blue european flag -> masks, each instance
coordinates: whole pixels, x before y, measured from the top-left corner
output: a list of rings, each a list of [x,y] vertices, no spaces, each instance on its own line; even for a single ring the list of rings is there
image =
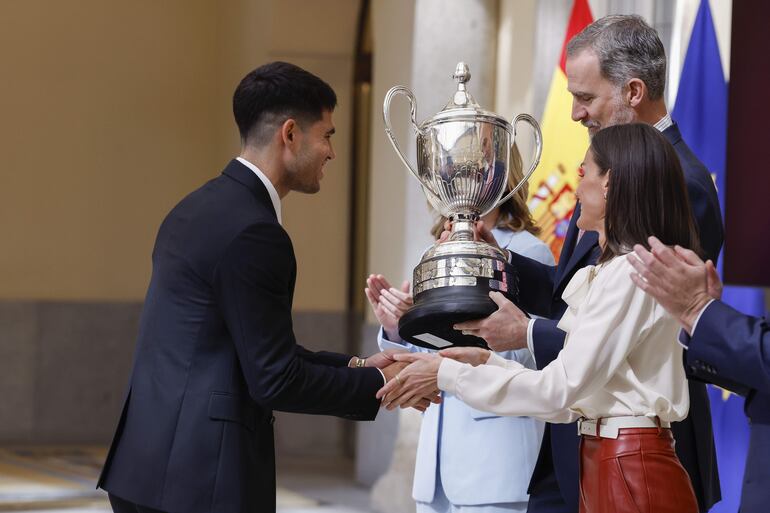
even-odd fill
[[[671,115],[679,126],[684,139],[693,151],[713,174],[724,215],[725,174],[727,126],[728,85],[725,81],[721,63],[718,43],[708,0],[701,0],[689,43],[682,71],[675,106]],[[749,440],[749,426],[743,411],[743,398],[709,385],[709,394],[711,401],[713,426],[723,500],[711,509],[711,513],[734,513],[738,510],[745,463]],[[746,287],[729,286],[724,288],[722,300],[744,313],[756,316],[765,315],[763,290]],[[721,273],[722,261],[721,257],[718,267]]]

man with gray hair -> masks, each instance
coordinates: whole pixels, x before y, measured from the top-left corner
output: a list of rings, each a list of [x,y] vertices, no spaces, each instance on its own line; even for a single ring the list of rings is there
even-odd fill
[[[632,15],[612,15],[597,20],[571,39],[566,48],[566,70],[569,91],[573,95],[572,120],[581,122],[592,135],[602,128],[620,123],[643,122],[658,128],[674,147],[681,161],[690,200],[705,256],[716,262],[723,242],[722,222],[716,190],[708,171],[687,146],[667,111],[663,96],[666,76],[666,58],[664,48],[656,32],[641,17]],[[578,203],[571,220],[557,267],[545,265],[517,254],[511,254],[511,262],[519,271],[520,305],[524,310],[544,318],[528,319],[514,303],[508,302],[488,318],[459,324],[455,327],[482,337],[495,352],[530,347],[539,370],[555,359],[564,344],[565,333],[557,328],[557,323],[566,309],[562,294],[575,272],[584,267],[595,264],[600,251],[596,232],[583,232],[576,226],[581,211]],[[579,439],[576,424],[547,424],[537,464],[530,483],[529,513],[577,513],[579,506]],[[677,455],[690,476],[700,511],[705,512],[721,498],[717,471],[708,397],[703,383],[689,381],[690,415],[685,421],[673,425]],[[639,486],[629,482],[628,490],[640,511],[647,511],[647,502]],[[481,238],[489,239],[482,228]]]
[[[610,15],[597,20],[571,39],[567,46],[566,70],[568,78],[568,89],[574,95],[572,118],[587,127],[591,135],[602,128],[616,124],[635,122],[654,124],[661,122],[661,131],[672,124],[664,102],[664,92],[666,76],[666,58],[664,48],[656,32],[639,16]]]

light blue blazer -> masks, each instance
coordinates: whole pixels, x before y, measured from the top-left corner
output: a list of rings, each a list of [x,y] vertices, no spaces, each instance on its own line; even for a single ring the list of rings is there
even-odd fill
[[[438,470],[446,497],[455,505],[479,505],[497,503],[527,502],[527,489],[538,455],[544,427],[544,423],[528,417],[501,417],[474,409],[450,394],[442,393],[443,401],[438,405],[431,405],[424,414],[417,451],[413,492],[413,497],[417,502],[433,502]],[[530,233],[495,229],[493,233],[499,245],[549,265],[554,265],[554,258],[546,245]],[[399,343],[386,340],[382,328],[377,341],[381,349],[408,349],[414,352],[427,352],[431,351],[405,342]],[[518,361],[529,368],[535,369],[534,361],[528,349],[498,353],[505,358]]]

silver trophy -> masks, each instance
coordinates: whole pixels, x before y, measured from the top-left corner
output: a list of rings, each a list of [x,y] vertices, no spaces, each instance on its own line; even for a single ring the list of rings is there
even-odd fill
[[[424,253],[413,274],[414,305],[399,321],[399,332],[402,338],[417,345],[434,349],[456,345],[487,347],[482,339],[453,330],[454,323],[488,316],[498,308],[489,297],[489,291],[499,291],[516,303],[518,294],[516,271],[508,261],[505,251],[486,243],[474,240],[472,228],[476,221],[509,199],[530,177],[539,162],[542,150],[542,136],[538,123],[528,114],[519,114],[512,124],[500,115],[481,109],[466,88],[471,76],[467,64],[459,62],[453,76],[457,83],[457,89],[449,103],[437,114],[418,125],[415,119],[416,100],[412,92],[402,85],[390,89],[384,98],[383,113],[386,133],[400,159],[420,183],[429,202],[441,214],[452,222],[451,235],[446,242],[435,244]],[[508,181],[510,157],[518,123],[523,121],[531,125],[535,134],[536,151],[532,164],[521,182],[503,197]],[[417,170],[408,162],[393,134],[390,118],[391,102],[396,95],[405,95],[411,104],[411,123],[415,133],[417,148]]]

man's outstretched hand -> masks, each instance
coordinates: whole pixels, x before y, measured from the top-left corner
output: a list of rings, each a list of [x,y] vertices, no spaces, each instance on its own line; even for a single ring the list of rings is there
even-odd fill
[[[498,305],[498,310],[486,318],[477,320],[467,321],[455,324],[454,329],[462,331],[463,334],[476,336],[484,339],[490,348],[496,352],[527,348],[527,331],[529,319],[521,310],[501,293],[493,290],[488,296]]]
[[[383,388],[376,394],[382,401],[383,406],[390,410],[397,408],[417,407],[424,399],[439,397],[439,391],[437,383],[438,369],[443,358],[435,353],[401,353],[394,356],[398,363],[409,364],[399,372],[393,380],[389,380]]]
[[[385,387],[398,385],[406,380],[409,374],[404,374],[409,365],[409,361],[397,361],[382,369],[386,379],[386,385],[375,395],[380,400],[383,396],[381,393]],[[403,405],[404,408],[411,407],[423,412],[429,407],[431,403],[439,403],[441,399],[439,393],[437,386],[435,389],[427,390],[423,392],[418,392],[410,396],[412,400],[407,404]],[[400,359],[415,355],[416,353],[400,352],[392,356],[395,358]],[[387,405],[383,401],[383,407]],[[392,410],[395,406],[392,408],[387,408]]]

